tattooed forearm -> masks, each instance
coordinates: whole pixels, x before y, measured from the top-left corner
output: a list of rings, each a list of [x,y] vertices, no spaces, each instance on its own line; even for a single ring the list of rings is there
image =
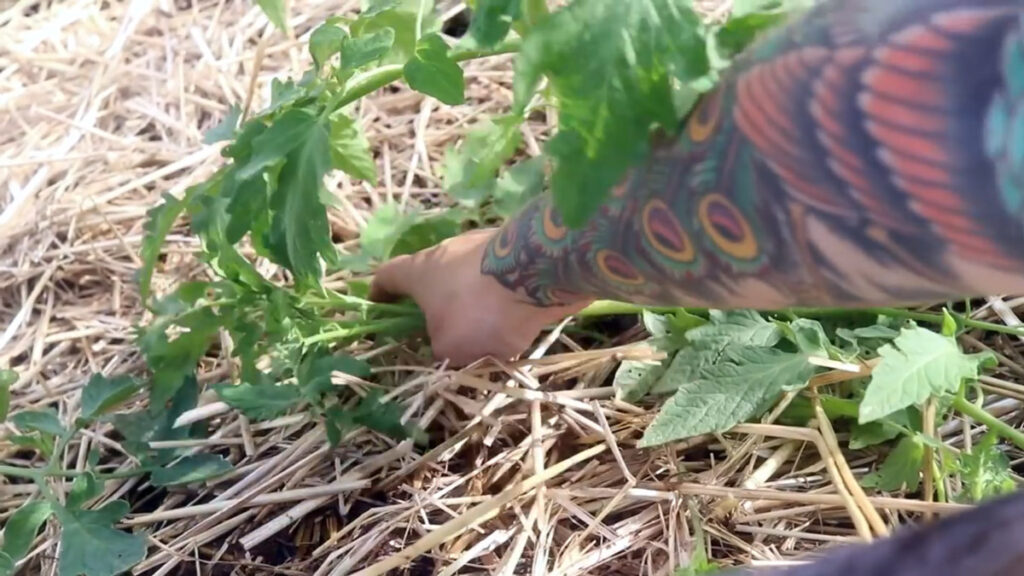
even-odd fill
[[[503,228],[489,247],[481,269],[537,304],[556,304],[584,296],[663,304],[771,308],[791,306],[904,304],[1024,289],[1024,3],[1019,0],[829,0],[798,21],[759,42],[741,58],[717,91],[704,97],[673,144],[656,150],[646,165],[636,168],[585,228],[570,230],[563,226],[547,195],[537,200]]]

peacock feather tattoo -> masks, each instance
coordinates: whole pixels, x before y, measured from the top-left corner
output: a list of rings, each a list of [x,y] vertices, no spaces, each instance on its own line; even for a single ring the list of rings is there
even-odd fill
[[[1024,0],[830,0],[757,42],[740,57],[718,88],[701,99],[676,139],[655,149],[646,164],[635,169],[583,229],[566,229],[548,195],[540,197],[501,229],[487,249],[481,270],[540,306],[562,303],[581,295],[649,303],[717,307],[857,306],[910,304],[1024,288]]]

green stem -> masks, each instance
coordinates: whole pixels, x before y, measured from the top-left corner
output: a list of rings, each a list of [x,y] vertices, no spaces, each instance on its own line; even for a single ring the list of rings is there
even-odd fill
[[[853,315],[857,314],[868,315],[882,315],[909,319],[939,325],[943,324],[944,316],[939,313],[916,311],[898,308],[874,307],[876,308],[792,308],[776,311],[777,313],[790,314],[800,317],[815,318]],[[663,314],[667,314],[679,309],[678,307],[650,307],[614,301],[598,300],[577,314],[582,317],[589,317],[609,315],[622,315],[639,314],[645,310]],[[1024,336],[1024,329],[1005,325],[963,318],[964,326],[977,329],[1017,336]],[[685,310],[693,314],[707,314],[707,309],[685,308]]]
[[[401,317],[377,321],[350,328],[345,328],[323,332],[304,339],[303,344],[307,346],[313,344],[347,339],[395,330],[410,330],[423,326],[423,318],[414,316]]]
[[[936,459],[941,458],[940,453],[935,453],[929,463],[931,467],[933,480],[934,499],[938,502],[942,503],[947,502],[947,498],[944,485],[943,478],[941,474],[940,468]]]
[[[330,114],[374,92],[379,89],[400,79],[403,74],[403,65],[389,65],[380,67],[360,75],[354,77],[350,86],[328,105],[326,114]],[[521,41],[517,39],[510,39],[490,49],[453,51],[450,56],[454,61],[459,62],[510,53],[517,52],[521,45]]]
[[[420,0],[417,15],[415,27],[415,39],[417,44],[421,38],[422,34],[422,27],[423,21],[426,5],[426,0]]]
[[[44,477],[42,469],[26,468],[4,465],[0,465],[0,476],[16,478],[20,478],[36,480]]]
[[[956,410],[978,422],[986,426],[999,435],[1015,444],[1019,448],[1024,449],[1024,433],[1005,423],[983,409],[977,406],[962,396],[956,396],[953,402],[953,406]]]
[[[576,316],[583,317],[594,317],[614,315],[628,315],[639,314],[646,310],[656,313],[666,314],[671,313],[679,309],[678,307],[650,307],[622,302],[606,300],[600,300],[595,302],[576,314]]]
[[[392,313],[402,315],[416,315],[421,313],[415,305],[408,303],[401,303],[395,304],[374,302],[357,297],[346,295],[331,291],[326,298],[304,297],[303,302],[315,306],[327,306],[333,308],[345,310],[356,310],[372,312]]]
[[[38,480],[51,477],[73,478],[86,475],[90,471],[65,470],[61,469],[51,470],[47,468],[28,468],[4,465],[0,465],[0,476]],[[107,473],[93,473],[98,480],[110,480],[134,477],[146,474],[152,470],[146,468],[136,468]]]
[[[898,308],[881,308],[861,308],[843,309],[821,308],[791,308],[790,311],[804,317],[825,317],[855,314],[869,314],[890,316],[941,325],[944,319],[943,314],[917,311]],[[1004,325],[964,318],[964,326],[984,330],[1018,336],[1024,336],[1024,329]]]

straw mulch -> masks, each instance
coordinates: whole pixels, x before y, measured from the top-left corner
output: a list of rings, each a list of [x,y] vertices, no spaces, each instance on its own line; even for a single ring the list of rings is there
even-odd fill
[[[376,377],[409,407],[408,414],[443,442],[429,451],[360,430],[331,451],[322,427],[302,413],[265,423],[250,423],[206,394],[191,419],[210,423],[211,437],[193,447],[227,455],[236,471],[208,484],[160,492],[137,478],[107,482],[101,502],[122,497],[134,504],[127,526],[149,535],[149,556],[137,571],[154,574],[544,574],[670,574],[688,559],[699,526],[715,560],[768,564],[825,545],[883,533],[909,513],[952,509],[908,499],[865,497],[853,479],[875,463],[875,455],[847,462],[830,427],[797,429],[767,424],[743,426],[727,435],[699,438],[654,451],[634,447],[655,408],[616,402],[608,377],[623,357],[641,358],[654,352],[628,347],[643,334],[631,321],[606,327],[612,339],[588,350],[557,328],[517,367],[489,365],[458,373],[427,365],[395,364]],[[133,282],[145,213],[164,192],[178,195],[220,166],[219,148],[200,144],[202,131],[217,123],[233,102],[267,103],[270,80],[303,70],[305,35],[327,16],[355,9],[355,0],[292,0],[293,39],[273,30],[251,1],[234,0],[19,0],[0,15],[0,366],[17,370],[11,411],[54,407],[67,422],[79,411],[79,391],[90,374],[144,374],[144,363],[133,343],[133,327],[145,319]],[[378,158],[382,182],[376,189],[338,176],[328,182],[344,206],[331,215],[340,238],[353,238],[374,206],[392,198],[408,204],[437,205],[443,152],[480,116],[502,111],[510,99],[510,58],[473,62],[467,69],[470,103],[453,109],[402,88],[385,90],[365,100],[359,113]],[[199,247],[182,222],[166,246],[167,262],[155,280],[158,291],[204,272],[193,256]],[[104,461],[133,465],[111,428],[95,425],[64,453],[64,468],[83,469],[90,450],[100,450]],[[58,528],[51,524],[32,548],[24,573],[56,574]],[[32,484],[0,479],[0,523],[36,491]],[[14,429],[0,425],[0,461],[31,466],[31,453],[15,451],[6,438]],[[231,373],[226,358],[210,357],[200,382],[211,383]],[[549,127],[534,123],[526,133],[527,151],[535,154]],[[415,358],[398,350],[359,350],[363,354]],[[1012,320],[1013,303],[998,302],[997,310]]]

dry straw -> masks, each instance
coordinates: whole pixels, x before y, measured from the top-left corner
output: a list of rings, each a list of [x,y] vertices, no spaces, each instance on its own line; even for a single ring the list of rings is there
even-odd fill
[[[815,428],[791,428],[766,422],[653,450],[639,450],[635,443],[654,413],[654,405],[633,406],[616,400],[607,376],[631,349],[582,343],[558,327],[528,360],[509,367],[487,364],[457,374],[431,366],[399,347],[358,352],[392,360],[377,376],[440,443],[430,452],[362,430],[349,435],[335,451],[327,448],[323,428],[302,414],[254,424],[209,398],[188,419],[210,424],[211,438],[188,446],[229,456],[236,472],[207,485],[159,493],[138,478],[108,482],[100,501],[126,497],[135,506],[126,526],[147,531],[151,545],[142,569],[154,574],[208,574],[211,563],[234,568],[233,574],[384,574],[411,561],[410,574],[669,574],[691,554],[694,523],[700,522],[718,560],[768,564],[831,542],[882,535],[906,513],[947,512],[957,507],[865,495],[856,482],[876,457],[863,454],[851,462],[826,419]],[[145,319],[133,281],[145,213],[163,193],[178,195],[220,166],[219,150],[200,143],[202,132],[220,120],[230,103],[266,104],[270,79],[297,72],[306,60],[303,37],[328,15],[354,10],[355,1],[290,1],[293,38],[272,29],[251,2],[238,0],[6,0],[0,19],[0,366],[18,370],[12,410],[55,407],[66,420],[78,414],[78,392],[90,373],[140,374],[145,366],[133,344],[133,326]],[[374,207],[390,199],[431,208],[442,200],[439,175],[443,151],[477,118],[503,110],[511,95],[510,57],[499,57],[468,64],[468,105],[451,108],[404,89],[387,89],[361,102],[357,113],[373,144],[383,181],[374,188],[337,174],[328,180],[342,207],[330,215],[338,237],[352,239]],[[964,344],[997,351],[1006,371],[981,382],[1002,418],[1015,418],[1023,397],[1020,343],[1013,339],[976,340],[973,335]],[[155,282],[158,290],[205,273],[193,257],[198,245],[182,224],[172,234]],[[111,428],[98,425],[67,449],[63,467],[82,470],[88,450],[99,449],[112,470],[133,466]],[[27,573],[55,574],[57,529],[50,526],[31,549]],[[33,485],[0,478],[0,524],[36,490]],[[996,300],[978,314],[1014,324],[1022,302]],[[210,357],[202,367],[201,382],[216,381],[232,374],[225,357]],[[956,421],[938,431],[953,444],[969,443],[978,431]],[[0,426],[0,461],[30,465],[6,439],[12,429]],[[535,153],[550,128],[544,121],[526,126],[526,152]],[[830,366],[821,384],[850,379],[850,366]]]

